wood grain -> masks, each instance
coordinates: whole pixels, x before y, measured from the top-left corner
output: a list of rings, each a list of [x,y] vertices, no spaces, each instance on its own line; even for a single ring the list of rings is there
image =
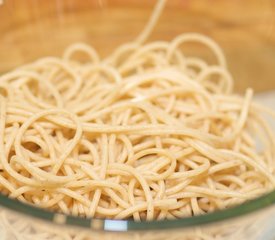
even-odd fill
[[[0,8],[0,72],[4,72],[24,63],[31,61],[39,57],[53,55],[60,55],[66,46],[77,41],[83,41],[93,45],[97,48],[103,57],[120,44],[133,39],[141,30],[149,16],[155,1],[137,0],[89,0],[85,1],[69,0],[58,1],[54,0],[6,0]],[[237,90],[242,91],[247,87],[252,87],[259,91],[275,89],[275,1],[265,0],[218,0],[170,0],[150,40],[162,39],[169,40],[182,32],[199,32],[214,38],[224,49],[228,62],[229,67],[235,78]],[[189,45],[184,48],[187,54],[193,53],[205,57],[211,57],[207,49],[200,46]]]

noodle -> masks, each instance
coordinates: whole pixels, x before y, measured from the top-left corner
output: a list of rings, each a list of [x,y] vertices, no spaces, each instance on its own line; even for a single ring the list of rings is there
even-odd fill
[[[142,45],[155,25],[164,6],[165,1],[159,1],[148,24],[135,42],[122,45],[105,59],[101,59],[94,48],[82,43],[77,43],[67,48],[62,58],[46,57],[0,76],[0,190],[8,195],[21,201],[63,213],[79,216],[119,219],[132,218],[137,221],[159,219],[185,217],[207,213],[219,209],[224,209],[256,197],[275,188],[274,164],[275,152],[274,147],[275,139],[270,127],[263,117],[263,113],[275,118],[275,113],[268,109],[252,102],[253,91],[249,88],[243,97],[233,94],[233,79],[227,69],[224,54],[217,44],[208,37],[195,33],[182,34],[170,42],[159,41]],[[194,42],[202,44],[209,48],[216,57],[217,64],[211,64],[198,57],[186,56],[180,46],[187,42]],[[88,61],[82,62],[78,57],[79,53],[86,54]]]

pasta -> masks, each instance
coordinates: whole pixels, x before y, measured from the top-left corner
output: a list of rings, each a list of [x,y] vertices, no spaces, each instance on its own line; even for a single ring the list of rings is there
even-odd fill
[[[274,168],[275,150],[275,140],[272,130],[266,120],[265,114],[275,118],[275,113],[268,108],[252,102],[253,90],[248,89],[243,97],[233,93],[233,78],[226,66],[226,62],[223,52],[215,42],[206,36],[195,33],[185,33],[168,42],[160,41],[144,44],[164,6],[164,1],[159,1],[148,24],[135,41],[120,46],[105,59],[101,59],[94,48],[83,43],[76,43],[66,49],[62,57],[45,57],[0,76],[0,190],[12,198],[47,209],[76,216],[118,219],[151,220],[173,219],[208,213],[220,209],[224,209],[261,195],[275,188]],[[185,55],[180,46],[188,42],[199,43],[208,47],[216,58],[216,64],[211,64],[198,57]]]

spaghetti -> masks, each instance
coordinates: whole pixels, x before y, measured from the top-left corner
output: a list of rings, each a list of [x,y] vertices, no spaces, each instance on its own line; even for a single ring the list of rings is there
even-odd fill
[[[263,194],[275,188],[274,168],[275,150],[275,139],[271,129],[264,117],[265,113],[275,118],[275,113],[268,109],[252,102],[253,91],[249,88],[243,97],[233,93],[233,79],[226,66],[226,62],[223,52],[213,40],[197,33],[182,34],[169,42],[160,41],[143,44],[152,30],[164,6],[164,1],[159,1],[146,28],[139,36],[135,42],[122,45],[106,58],[102,60],[92,47],[80,42],[69,47],[61,58],[51,57],[42,58],[30,64],[22,66],[0,77],[0,191],[9,196],[39,207],[77,216],[119,219],[133,218],[135,220],[173,219],[202,214],[226,208]],[[201,58],[185,55],[181,46],[187,42],[193,42],[203,44],[213,52],[217,60],[215,64],[211,64]],[[86,61],[81,58],[84,53]]]

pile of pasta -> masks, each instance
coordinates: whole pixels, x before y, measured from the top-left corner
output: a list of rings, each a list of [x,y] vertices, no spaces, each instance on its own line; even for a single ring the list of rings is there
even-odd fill
[[[195,33],[187,33],[178,36],[170,42],[160,41],[143,44],[144,40],[154,25],[161,10],[161,3],[156,8],[149,23],[137,40],[120,46],[106,58],[101,59],[94,48],[84,43],[76,43],[66,49],[62,57],[45,57],[0,76],[0,189],[2,193],[19,200],[39,207],[75,216],[117,219],[151,220],[172,219],[198,215],[230,207],[261,195],[275,188],[274,170],[275,148],[275,139],[265,115],[275,118],[275,113],[265,107],[252,102],[253,92],[250,88],[241,96],[234,94],[232,77],[226,66],[224,54],[217,44],[206,36]],[[216,58],[216,63],[210,63],[200,57],[186,55],[181,46],[188,42],[199,43],[209,48]]]

